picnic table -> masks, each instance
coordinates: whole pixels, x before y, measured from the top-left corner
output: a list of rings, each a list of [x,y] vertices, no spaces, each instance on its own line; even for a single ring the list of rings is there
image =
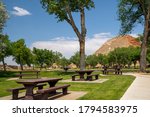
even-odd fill
[[[85,74],[89,75],[94,71],[92,70],[77,70],[79,71],[74,71],[79,74],[80,79],[78,80],[82,80],[80,81],[85,80],[84,76]],[[88,79],[87,78],[87,80],[88,80]]]
[[[116,65],[112,67],[114,68],[108,68],[110,67],[105,65],[101,68],[103,68],[102,73],[104,74],[108,74],[110,72],[115,72],[113,73],[117,75],[122,74],[121,66],[120,65]]]
[[[63,67],[63,68],[65,71],[66,73],[68,69],[71,69],[67,66]]]
[[[62,80],[62,78],[49,78],[45,79],[47,78],[44,78],[40,79],[20,79],[16,81],[17,83],[22,84],[23,84],[26,89],[25,99],[28,100],[33,100],[34,98],[33,90],[36,85],[40,83],[46,83],[46,81],[49,85],[49,87],[55,87],[56,83],[60,80]]]
[[[40,71],[36,70],[29,70],[25,71],[21,70],[23,71],[18,71],[19,73],[15,76],[18,76],[20,80],[21,79],[24,77],[34,77],[39,78],[39,75]]]

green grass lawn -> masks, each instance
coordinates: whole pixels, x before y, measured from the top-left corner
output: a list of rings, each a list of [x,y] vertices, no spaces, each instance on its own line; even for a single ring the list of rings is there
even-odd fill
[[[88,92],[86,95],[80,98],[82,100],[116,100],[120,99],[127,89],[131,84],[134,80],[136,78],[132,76],[116,75],[109,75],[105,76],[100,76],[100,78],[105,79],[110,79],[103,83],[62,83],[62,82],[58,84],[70,84],[69,90],[76,91],[84,91]],[[0,97],[7,96],[5,95],[9,95],[12,93],[7,92],[6,89],[14,87],[16,87],[21,86],[14,81],[7,81],[8,77],[3,77],[1,78],[0,79],[0,88],[1,92],[0,93]],[[40,74],[41,77],[58,78],[69,79],[72,77],[70,76],[76,73],[72,72],[56,71],[49,71],[51,72],[46,71],[42,71]]]

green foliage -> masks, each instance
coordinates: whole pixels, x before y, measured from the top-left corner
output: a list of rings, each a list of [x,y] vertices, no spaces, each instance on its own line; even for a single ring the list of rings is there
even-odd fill
[[[4,35],[0,34],[0,62],[1,60],[3,64],[3,68],[5,72],[6,70],[5,58],[11,55],[12,55],[12,45],[9,39],[8,35]]]
[[[50,14],[54,14],[58,20],[58,21],[62,21],[70,19],[68,16],[69,12],[78,12],[82,9],[81,8],[91,9],[90,8],[94,7],[94,2],[91,0],[41,0],[41,3],[44,9],[46,9],[46,11]]]
[[[117,64],[125,66],[126,65],[130,66],[132,63],[136,64],[136,62],[140,60],[140,48],[136,47],[138,48],[133,47],[129,47],[127,48],[117,48],[113,51],[111,51],[108,55],[109,59],[109,63],[113,64],[111,65]]]
[[[32,59],[32,55],[30,49],[26,47],[24,39],[19,39],[18,41],[14,42],[13,43],[13,58],[14,56],[13,60],[14,59],[16,63],[20,64],[21,69],[23,70],[23,65],[28,64],[30,66]]]
[[[135,0],[119,0],[118,11],[119,19],[121,22],[121,33],[124,34],[131,31],[137,22],[138,23],[143,23],[144,19],[143,18],[143,10],[141,6],[141,3],[139,1]],[[144,2],[146,1],[144,0],[140,0]]]
[[[8,35],[4,35],[0,34],[0,61],[6,57],[10,56],[12,54],[12,50],[11,43],[9,39]]]
[[[73,63],[79,67],[80,63],[80,54],[81,53],[77,52],[72,56],[70,58],[70,62]]]
[[[0,71],[0,79],[3,78],[9,78],[16,77],[16,76],[18,73],[19,72],[7,71]]]
[[[4,5],[2,1],[0,1],[0,34],[1,34],[7,19],[8,19],[8,14]]]
[[[50,66],[52,66],[53,63],[57,63],[58,61],[58,64],[60,59],[62,55],[62,54],[58,52],[53,52],[52,50],[42,49],[33,48],[33,52],[34,56],[35,64],[40,65],[40,69],[41,68],[45,65]]]
[[[98,57],[94,54],[95,55],[91,55],[87,56],[86,60],[86,64],[92,66],[94,68],[98,63]]]
[[[69,65],[70,63],[70,62],[67,58],[63,57],[59,60],[59,65],[62,65],[60,66],[65,67]]]
[[[98,58],[98,63],[100,63],[102,65],[107,65],[108,63],[108,57],[109,56],[100,54],[96,57]]]
[[[52,55],[50,53],[50,55],[46,53],[49,53],[49,51],[45,49],[45,51],[42,49],[33,48],[33,52],[35,61],[35,64],[40,65],[41,69],[46,61],[47,64],[48,60],[45,59],[48,58]]]
[[[150,34],[150,5],[150,1],[148,0],[119,0],[118,10],[119,12],[119,19],[121,22],[121,33],[124,34],[129,32],[133,29],[136,24],[136,23],[140,23],[144,24],[144,34],[141,46],[142,47],[141,50],[140,67],[140,71],[142,72],[146,72],[146,66],[147,62],[146,60],[147,48],[147,44],[149,40]]]
[[[56,51],[57,52],[52,52],[53,54],[52,53],[53,63],[55,63],[59,64],[60,59],[62,58],[62,54],[61,53]]]

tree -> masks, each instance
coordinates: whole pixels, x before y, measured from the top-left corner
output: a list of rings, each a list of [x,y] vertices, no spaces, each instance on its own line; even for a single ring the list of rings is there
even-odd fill
[[[108,63],[108,56],[106,55],[100,54],[97,56],[98,62],[99,63],[102,65],[107,65]]]
[[[147,46],[147,42],[150,41],[149,36],[150,38],[150,1],[148,0],[120,0],[119,3],[118,7],[119,11],[119,19],[121,22],[121,33],[124,34],[128,32],[132,32],[131,31],[135,25],[136,23],[140,23],[144,24],[144,34],[141,47],[140,60],[140,70],[141,72],[145,72],[146,68],[146,62]]]
[[[70,58],[70,62],[75,64],[75,66],[76,64],[78,68],[80,65],[80,61],[79,63],[80,59],[80,54],[81,53],[77,52],[72,56]]]
[[[27,64],[30,65],[31,59],[32,58],[31,55],[32,55],[30,50],[28,50],[30,49],[26,47],[24,39],[19,39],[18,41],[14,42],[13,41],[12,47],[13,45],[13,58],[14,56],[13,60],[14,59],[16,63],[20,64],[20,67],[22,71],[23,69],[23,65]]]
[[[70,62],[67,58],[63,57],[59,60],[59,66],[60,64],[63,68],[68,66]]]
[[[126,64],[130,65],[131,63],[130,52],[129,54],[126,48],[117,48],[115,49],[108,54],[109,58],[109,61],[111,65],[116,65],[114,64],[121,65],[121,63],[124,67]]]
[[[55,63],[59,64],[60,59],[61,61],[62,55],[61,53],[56,51],[57,52],[53,52],[53,63]]]
[[[95,55],[90,55],[86,57],[86,61],[87,65],[89,65],[93,67],[94,68],[98,63],[98,57],[94,54]]]
[[[128,65],[128,68],[130,68],[130,66],[133,62],[134,66],[134,68],[136,64],[138,60],[139,62],[140,56],[140,48],[138,47],[133,47],[131,46],[127,48],[123,47],[124,48],[117,48],[112,51],[108,54],[109,60],[109,62],[113,65],[115,64],[120,65],[124,65],[122,66]]]
[[[33,50],[33,55],[35,60],[34,64],[40,65],[40,69],[42,69],[44,65],[48,66],[48,67],[52,66],[53,63],[58,62],[59,62],[60,58],[62,55],[62,54],[58,52],[54,52],[51,50],[43,49],[39,49],[34,47]]]
[[[5,25],[7,18],[8,20],[8,15],[5,7],[3,3],[2,2],[1,0],[0,2],[0,35],[2,32],[3,28]]]
[[[54,14],[58,20],[59,21],[65,21],[69,23],[67,24],[70,24],[77,36],[79,40],[80,50],[80,70],[86,69],[85,68],[85,43],[86,33],[85,18],[85,9],[89,9],[88,10],[93,7],[94,7],[94,2],[91,0],[41,0],[41,3],[44,9],[50,14]],[[75,22],[72,13],[74,13],[75,12],[79,12],[80,14],[80,23],[81,31],[80,31]]]
[[[38,65],[40,65],[40,68],[41,70],[46,60],[45,59],[45,55],[47,54],[45,54],[43,49],[38,49],[34,47],[33,49],[33,53],[35,57],[35,63]]]
[[[25,53],[24,58],[25,58],[25,62],[30,68],[31,66],[34,62],[34,58],[32,53],[30,49],[29,48],[25,48],[24,53]]]
[[[134,66],[135,69],[136,67],[137,60],[139,63],[140,59],[140,52],[141,48],[137,47],[136,48],[132,47],[127,48],[130,49],[127,51],[131,52],[131,61],[133,62]]]
[[[12,49],[10,40],[7,38],[9,38],[8,35],[4,35],[0,34],[0,62],[1,60],[3,64],[3,68],[5,72],[6,70],[5,58],[11,55],[12,53]]]

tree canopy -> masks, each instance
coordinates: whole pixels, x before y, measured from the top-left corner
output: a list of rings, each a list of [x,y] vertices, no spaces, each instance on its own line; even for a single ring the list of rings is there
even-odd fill
[[[75,64],[75,66],[76,64],[78,68],[80,65],[80,61],[79,63],[80,59],[80,54],[78,50],[75,54],[74,52],[74,55],[70,57],[70,62]]]
[[[58,21],[64,21],[68,22],[73,29],[77,36],[79,40],[80,50],[79,48],[80,54],[80,70],[84,70],[85,68],[85,40],[87,29],[86,31],[85,20],[85,9],[89,9],[94,7],[94,3],[93,0],[41,0],[41,3],[44,9],[50,14],[52,14],[56,16],[56,19],[58,19]],[[79,26],[78,28],[73,17],[72,13],[76,13],[80,13],[80,29],[82,30],[79,30]]]
[[[8,35],[4,35],[0,34],[0,61],[2,61],[3,65],[4,72],[5,70],[6,72],[6,68],[4,59],[9,56],[12,55],[12,46],[10,41]]]
[[[147,18],[147,15],[150,11],[150,1],[148,0],[119,0],[118,10],[119,18],[120,22],[121,20],[121,33],[124,34],[129,32],[132,31],[133,27],[134,28],[137,23],[142,23],[142,24],[144,23],[146,18]]]
[[[8,15],[5,7],[2,1],[0,0],[0,33],[2,33],[2,31],[5,25],[7,18],[8,20]]]
[[[89,9],[93,7],[94,7],[94,2],[91,0],[41,0],[41,4],[42,4],[44,9],[46,9],[46,10],[49,14],[53,14],[57,16],[55,17],[59,20],[57,21],[63,21],[65,20],[70,23],[72,19],[71,12],[80,12],[81,9],[85,8]]]
[[[135,25],[138,23],[144,24],[144,33],[141,46],[140,63],[140,70],[141,72],[145,72],[146,68],[146,64],[147,64],[146,60],[147,48],[147,44],[149,40],[150,42],[149,36],[150,38],[150,0],[119,0],[118,11],[119,20],[121,21],[121,34],[125,34],[126,33],[131,32]]]
[[[54,52],[51,50],[43,49],[39,49],[34,47],[33,49],[34,63],[35,64],[40,66],[40,70],[41,69],[45,66],[43,65],[46,65],[46,67],[51,67],[53,63],[59,63],[60,59],[62,55],[62,54],[58,52]]]
[[[20,64],[21,70],[23,70],[23,65],[27,64],[30,65],[32,55],[30,49],[26,47],[24,39],[19,39],[18,41],[14,42],[13,43],[13,58],[14,56],[13,60],[14,59],[16,63]]]

